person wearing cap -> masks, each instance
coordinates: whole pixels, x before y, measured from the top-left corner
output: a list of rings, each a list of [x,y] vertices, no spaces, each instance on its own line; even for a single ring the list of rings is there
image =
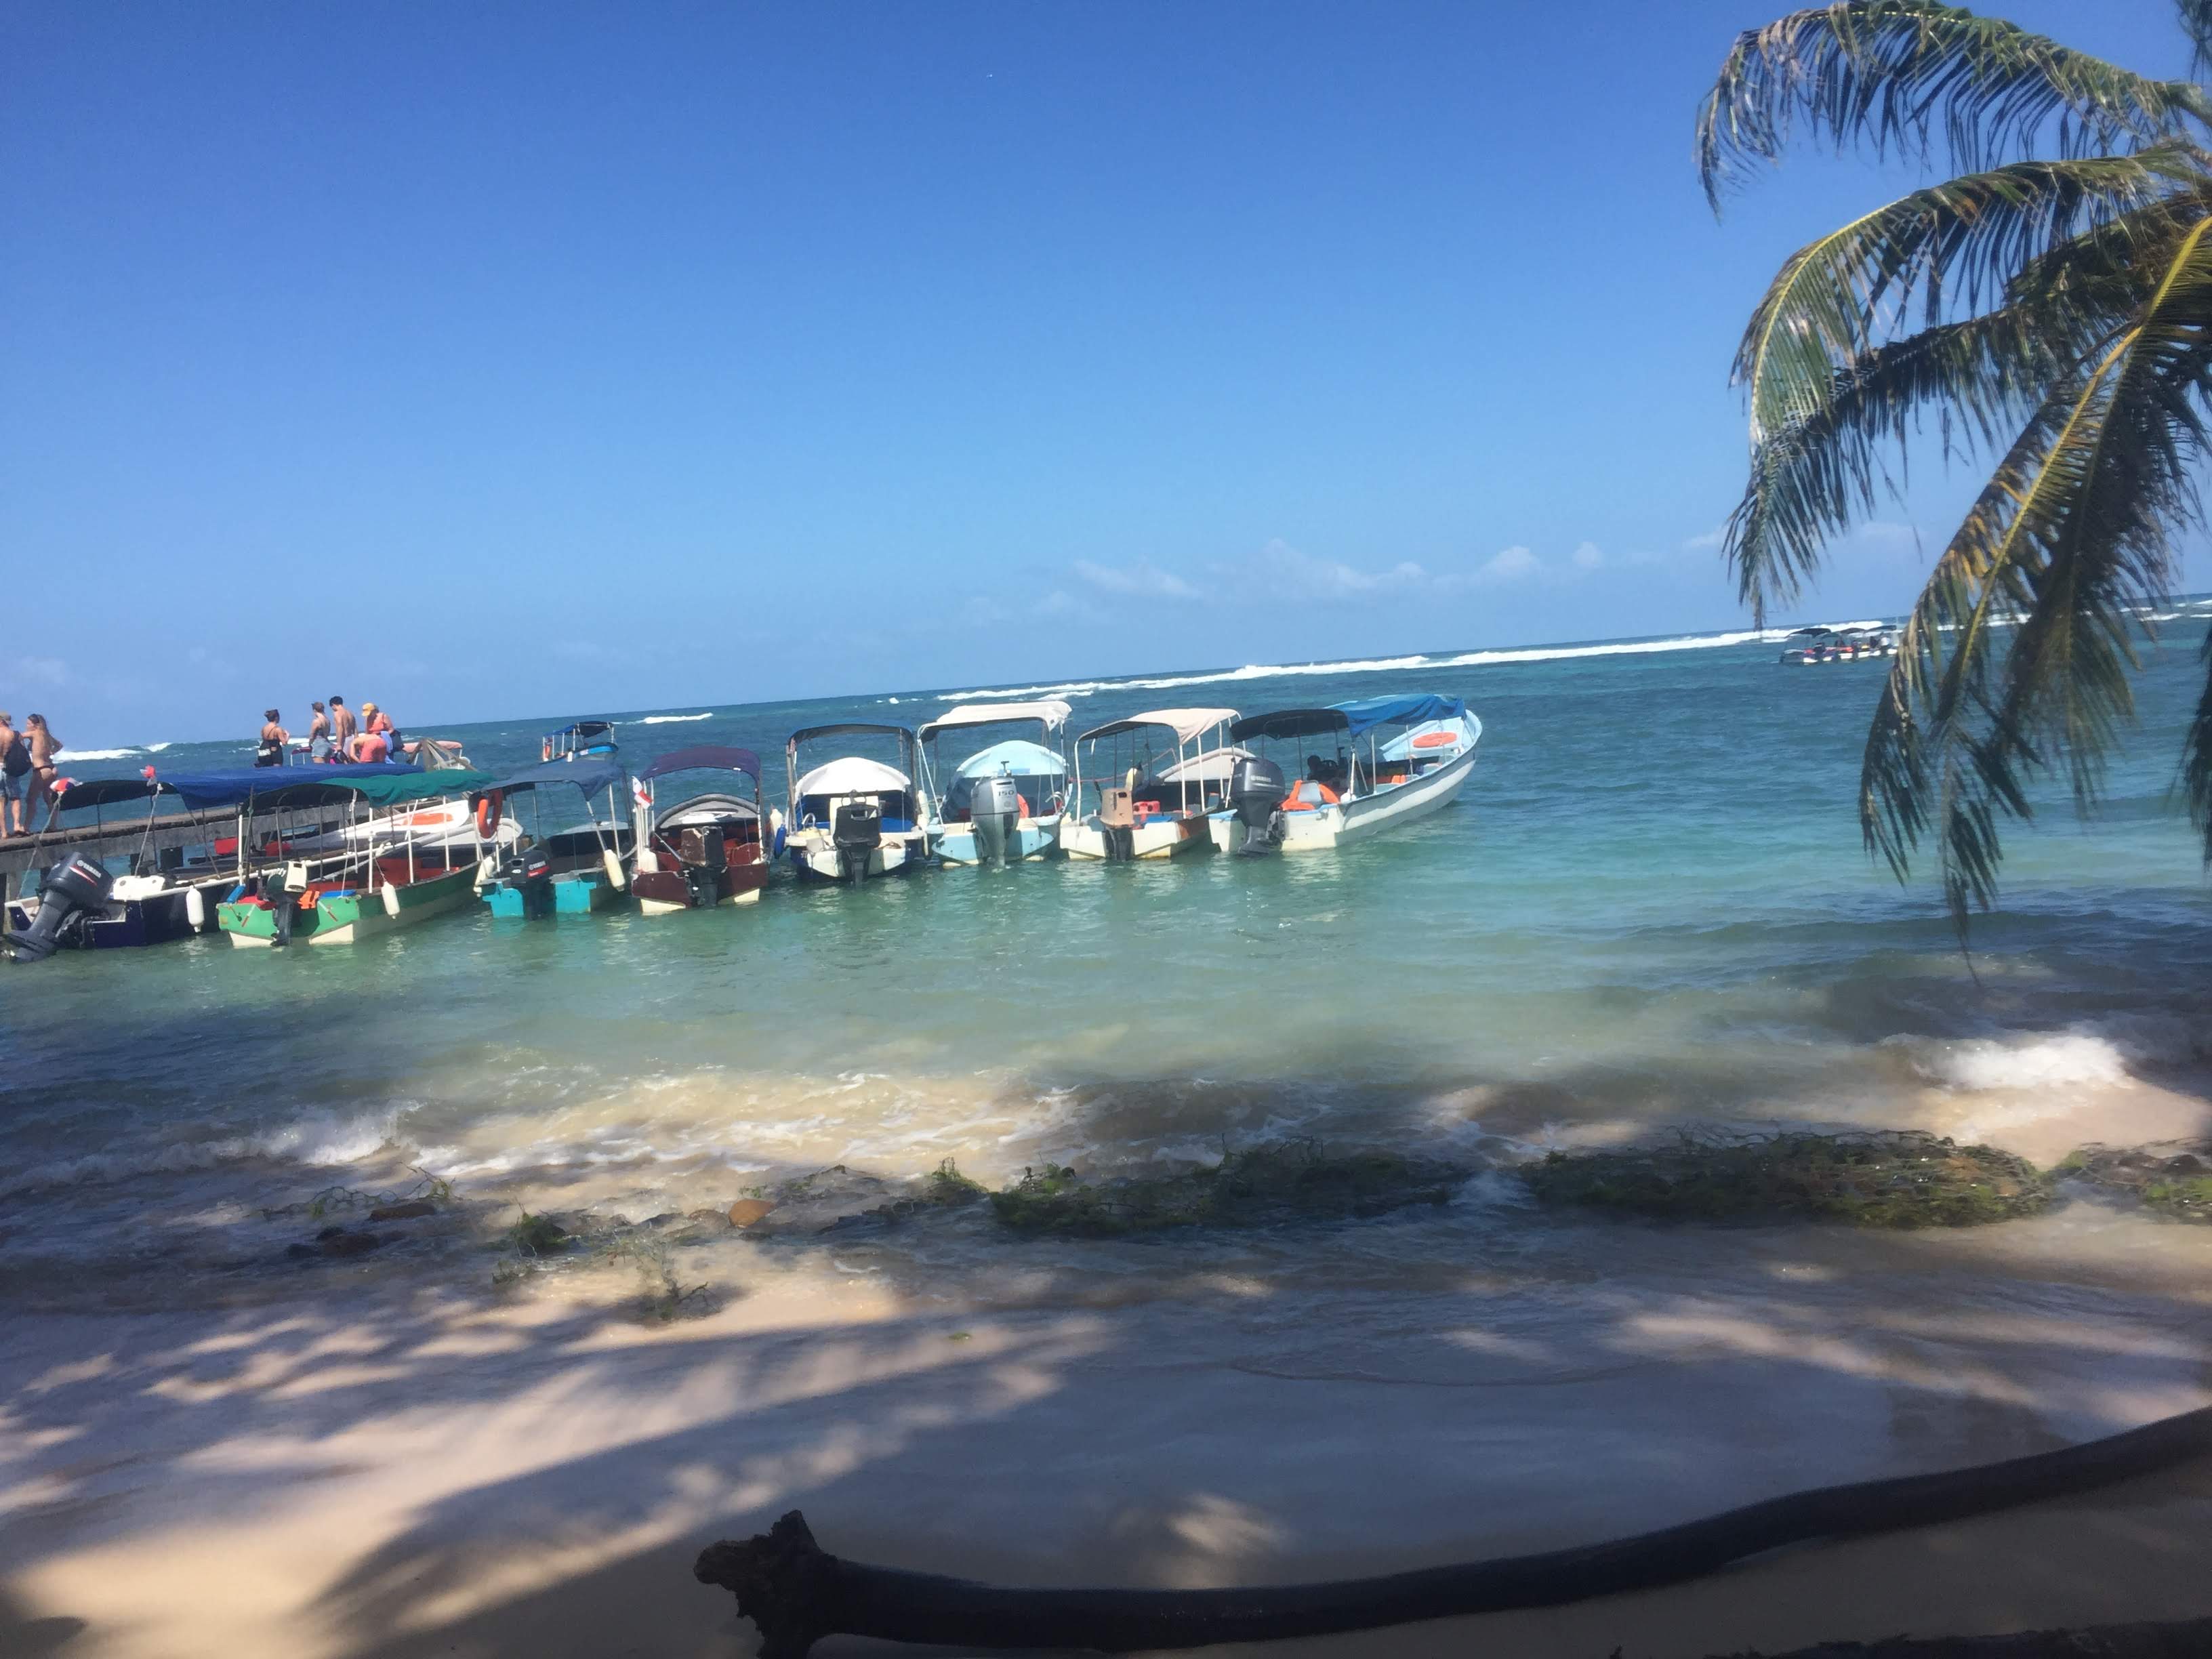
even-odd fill
[[[273,708],[265,711],[264,725],[261,729],[254,764],[257,769],[284,765],[290,733],[279,723],[279,711]]]

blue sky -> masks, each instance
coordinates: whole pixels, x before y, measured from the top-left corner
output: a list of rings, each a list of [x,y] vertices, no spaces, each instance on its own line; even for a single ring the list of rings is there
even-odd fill
[[[405,726],[1730,627],[1741,617],[1712,543],[1743,477],[1743,420],[1725,369],[1748,307],[1788,251],[1917,177],[1805,153],[1712,220],[1689,158],[1692,112],[1735,32],[1781,9],[1756,1],[1188,5],[92,7],[22,3],[1,13],[0,534],[7,580],[0,708],[40,708],[78,744],[217,736],[335,689],[393,706]],[[1897,610],[1966,498],[1929,465],[1909,503],[1846,549],[1808,616]],[[2164,0],[2021,0],[2006,15],[2144,70],[2180,73],[2186,57]]]

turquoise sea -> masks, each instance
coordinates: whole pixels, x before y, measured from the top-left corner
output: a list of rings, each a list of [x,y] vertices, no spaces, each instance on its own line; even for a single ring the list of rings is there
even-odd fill
[[[542,732],[579,715],[614,716],[629,763],[702,741],[754,746],[780,800],[785,734],[837,718],[909,721],[980,694],[1062,695],[1082,727],[1152,706],[1218,702],[1246,711],[1421,689],[1462,696],[1486,723],[1478,769],[1457,806],[1370,845],[1292,858],[929,871],[847,891],[776,883],[757,906],[652,920],[622,913],[525,925],[471,911],[354,948],[248,953],[213,937],[132,953],[76,953],[0,974],[0,1286],[46,1305],[284,1297],[298,1279],[263,1212],[330,1186],[404,1188],[422,1169],[497,1215],[643,1216],[713,1205],[826,1166],[905,1183],[946,1160],[994,1185],[1046,1162],[1094,1172],[1196,1159],[1284,1134],[1501,1165],[1540,1151],[1702,1124],[1917,1127],[1997,1141],[2047,1162],[2081,1141],[2154,1139],[2200,1128],[2212,974],[2212,893],[2170,786],[2210,605],[2191,603],[2168,619],[2141,683],[2142,724],[2093,823],[2059,802],[2013,841],[2002,914],[1981,921],[1964,957],[1929,880],[1901,889],[1862,853],[1852,806],[1858,751],[1881,671],[1874,665],[1782,667],[1774,642],[1747,633],[640,713],[577,704],[504,723],[406,727],[458,739],[487,769],[531,763]],[[1379,1231],[1394,1261],[1463,1255],[1473,1240],[1528,1242],[1532,1217],[1509,1181],[1487,1179],[1435,1219]],[[77,757],[76,775],[245,764],[244,739]],[[1000,1243],[958,1230],[871,1246],[923,1276],[1002,1257]],[[397,1253],[374,1271],[483,1283],[484,1256]],[[2174,1230],[2096,1211],[2165,1250]]]

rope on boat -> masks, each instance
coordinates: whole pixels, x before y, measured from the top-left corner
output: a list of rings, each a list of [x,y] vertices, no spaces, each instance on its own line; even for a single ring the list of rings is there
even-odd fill
[[[1320,1636],[1431,1620],[1557,1605],[1681,1583],[1783,1546],[1924,1526],[2096,1489],[2212,1453],[2212,1407],[2073,1447],[1953,1471],[1835,1486],[1785,1495],[1669,1528],[1595,1545],[1355,1580],[1223,1589],[1015,1589],[844,1560],[820,1549],[799,1510],[789,1511],[763,1535],[708,1545],[694,1566],[699,1582],[729,1589],[761,1634],[760,1659],[803,1659],[816,1641],[836,1634],[979,1648],[1073,1649],[1117,1652]]]

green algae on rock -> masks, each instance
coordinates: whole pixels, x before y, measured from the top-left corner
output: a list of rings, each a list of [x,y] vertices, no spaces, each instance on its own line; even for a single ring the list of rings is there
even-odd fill
[[[1546,1203],[1577,1204],[1659,1218],[1723,1222],[1804,1219],[1898,1229],[1982,1224],[2035,1214],[2052,1202],[2051,1182],[2025,1159],[1986,1146],[1967,1145],[1916,1131],[1829,1133],[1793,1130],[1767,1134],[1686,1134],[1665,1145],[1571,1153],[1556,1152],[1518,1170],[1533,1193]]]
[[[1020,1182],[989,1197],[999,1221],[1023,1234],[1109,1238],[1187,1227],[1252,1228],[1292,1222],[1373,1218],[1414,1205],[1443,1205],[1471,1172],[1451,1165],[1382,1152],[1327,1153],[1316,1141],[1297,1139],[1225,1153],[1220,1164],[1172,1173],[1091,1181],[1064,1166],[1027,1170]]]
[[[2212,1223],[2212,1146],[2171,1142],[2124,1149],[2095,1143],[2075,1150],[2055,1168],[2054,1175],[2077,1179],[2106,1190],[2132,1196],[2148,1208],[2175,1218],[2198,1223]]]

